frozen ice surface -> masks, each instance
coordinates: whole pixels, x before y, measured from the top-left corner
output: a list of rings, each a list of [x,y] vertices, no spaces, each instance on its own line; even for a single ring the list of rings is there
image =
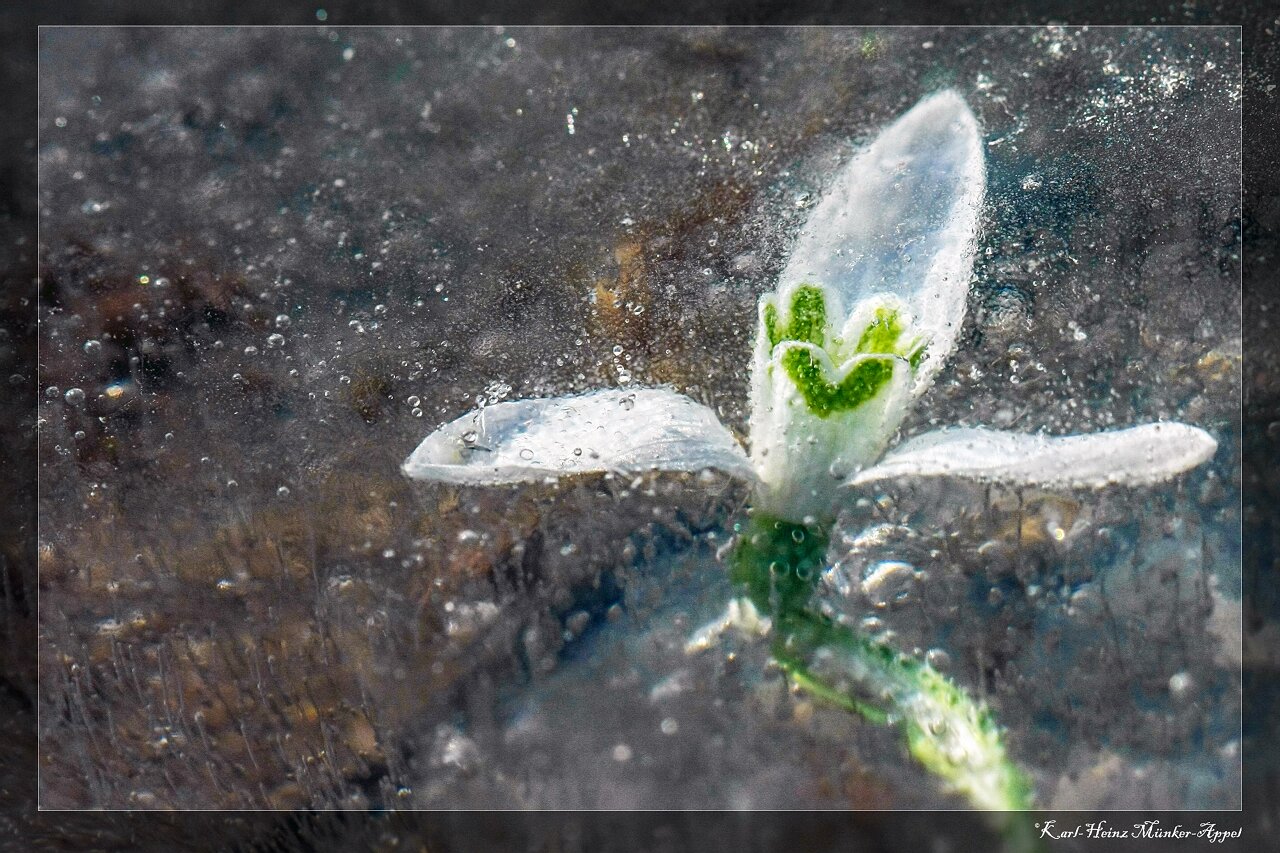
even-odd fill
[[[429,431],[482,405],[610,388],[671,387],[705,405],[742,436],[756,298],[780,276],[800,227],[850,152],[930,91],[953,86],[979,117],[988,172],[974,280],[955,352],[902,430],[904,439],[952,423],[1069,435],[1164,419],[1197,424],[1220,442],[1212,464],[1165,486],[1056,494],[927,481],[853,493],[835,536],[823,602],[829,612],[933,663],[991,705],[1045,805],[1231,807],[1239,803],[1239,57],[1235,29],[642,29],[319,29],[45,29],[41,35],[41,780],[44,806],[183,807],[567,806],[916,807],[955,805],[900,749],[895,735],[791,692],[759,643],[737,636],[697,657],[682,651],[689,633],[721,610],[730,589],[715,558],[747,493],[722,475],[592,475],[570,484],[480,489],[411,483],[398,466]]]

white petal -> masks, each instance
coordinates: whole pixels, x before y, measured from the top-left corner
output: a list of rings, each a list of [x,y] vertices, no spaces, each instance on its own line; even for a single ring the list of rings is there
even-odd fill
[[[741,478],[754,479],[754,471],[737,441],[708,408],[668,389],[639,388],[634,390],[610,389],[574,396],[498,403],[470,413],[443,426],[424,439],[401,468],[411,478],[470,484],[496,484],[539,480],[571,474],[609,471],[636,472],[653,469],[691,471],[715,468]]]
[[[1060,488],[1099,488],[1113,484],[1136,486],[1160,482],[1201,464],[1213,456],[1218,444],[1206,431],[1178,422],[1148,424],[1116,431],[1057,437],[1012,433],[982,428],[953,428],[927,433],[909,440],[884,457],[880,463],[852,477],[850,486],[898,477],[950,476],[1004,484]]]
[[[963,322],[979,216],[986,186],[983,152],[977,120],[959,94],[947,89],[924,99],[885,130],[842,169],[811,214],[779,281],[779,292],[800,283],[828,284],[837,289],[850,309],[875,293],[893,293],[909,306],[915,331],[930,335],[931,342],[912,388],[918,396],[950,354]]]

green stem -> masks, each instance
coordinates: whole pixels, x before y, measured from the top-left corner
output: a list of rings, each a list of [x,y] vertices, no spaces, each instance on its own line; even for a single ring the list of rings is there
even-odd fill
[[[827,550],[828,536],[825,526],[796,524],[757,514],[746,524],[730,558],[730,574],[760,611],[770,615],[775,625],[774,658],[794,682],[817,697],[878,724],[896,724],[902,729],[909,753],[926,768],[980,809],[1017,812],[1032,807],[1032,789],[1025,775],[1007,756],[1000,730],[988,708],[969,697],[962,688],[931,667],[815,612],[812,602]],[[1017,816],[1011,816],[1005,830],[1025,840],[1028,829]]]

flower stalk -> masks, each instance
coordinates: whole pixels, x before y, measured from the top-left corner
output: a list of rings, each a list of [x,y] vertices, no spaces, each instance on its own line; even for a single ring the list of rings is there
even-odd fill
[[[829,528],[816,524],[797,524],[763,514],[753,514],[740,528],[737,541],[728,558],[729,573],[758,611],[769,614],[772,625],[772,657],[795,683],[813,695],[875,723],[895,725],[902,729],[909,753],[950,788],[980,808],[998,811],[1018,811],[1032,807],[1032,789],[1028,779],[1007,756],[1001,732],[988,708],[972,700],[963,689],[927,664],[882,645],[817,611],[814,602],[826,562]]]

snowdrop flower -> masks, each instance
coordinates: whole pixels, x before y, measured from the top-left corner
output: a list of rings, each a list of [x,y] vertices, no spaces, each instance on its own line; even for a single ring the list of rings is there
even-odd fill
[[[1095,489],[1109,484],[1144,485],[1167,479],[1207,461],[1216,450],[1216,441],[1199,427],[1160,422],[1096,434],[1053,437],[977,428],[941,429],[889,447],[911,405],[918,401],[952,351],[963,322],[985,184],[983,149],[976,118],[958,94],[946,90],[922,100],[843,167],[809,217],[774,291],[760,298],[752,364],[749,455],[711,410],[667,388],[612,389],[565,397],[497,403],[461,417],[427,436],[402,466],[409,477],[475,486],[535,481],[582,473],[720,470],[752,484],[752,511],[727,554],[728,572],[744,595],[730,602],[724,616],[693,633],[686,650],[692,655],[708,648],[728,629],[772,637],[771,655],[794,682],[812,694],[874,721],[901,725],[910,754],[979,808],[1008,812],[1031,807],[1031,783],[1007,755],[992,713],[942,674],[826,616],[814,603],[833,523],[844,491],[892,478],[950,476],[1015,486]],[[1008,832],[1030,832],[1025,821],[1010,820]]]
[[[710,409],[666,388],[608,389],[572,396],[498,403],[461,417],[426,437],[402,466],[411,478],[477,485],[533,481],[587,472],[694,471],[715,468],[753,483],[755,510],[789,522],[834,519],[843,489],[897,477],[953,476],[1017,486],[1065,488],[1155,483],[1201,464],[1216,451],[1216,441],[1200,428],[1163,422],[1089,435],[1054,437],[977,428],[945,429],[923,434],[885,452],[910,407],[923,394],[953,349],[964,318],[985,179],[982,142],[975,117],[958,94],[948,90],[923,99],[843,167],[808,220],[774,291],[760,298],[751,382],[750,457]]]

